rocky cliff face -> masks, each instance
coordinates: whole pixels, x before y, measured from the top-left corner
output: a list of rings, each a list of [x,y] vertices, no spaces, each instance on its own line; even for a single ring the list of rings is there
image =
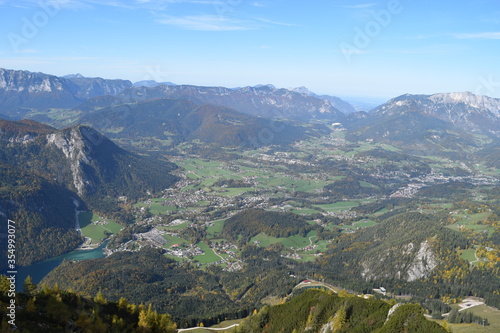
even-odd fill
[[[34,73],[26,71],[7,70],[0,68],[0,90],[5,92],[9,91],[35,93],[50,93],[59,91],[76,89],[76,86],[73,85],[66,80],[58,77],[41,73]]]
[[[65,156],[69,164],[73,180],[73,184],[78,194],[82,196],[87,193],[94,191],[95,185],[92,180],[85,173],[83,169],[87,169],[92,168],[92,164],[95,163],[90,155],[95,145],[89,138],[99,138],[100,134],[88,127],[75,127],[64,131],[61,131],[47,135],[47,144],[56,146]]]
[[[32,109],[36,109],[42,111],[46,111],[50,108],[73,108],[88,99],[96,96],[115,95],[132,86],[132,82],[125,80],[108,80],[100,78],[86,78],[80,75],[75,75],[66,77],[59,77],[42,73],[35,73],[27,71],[0,69],[0,113],[15,118],[23,118]]]
[[[362,269],[361,276],[367,280],[376,280],[382,278],[392,278],[403,279],[409,282],[429,277],[431,272],[438,264],[438,259],[427,240],[419,244],[409,243],[403,246],[399,246],[388,249],[378,254],[371,256],[370,260],[366,260],[361,263]],[[402,256],[406,259],[395,262],[395,258],[401,259]]]
[[[422,243],[421,242],[419,250],[407,270],[407,281],[414,281],[419,279],[428,277],[432,271],[438,264],[437,258],[429,245],[428,241],[426,241]]]
[[[50,107],[62,107],[64,108],[76,106],[80,101],[75,94],[79,87],[66,79],[41,73],[34,73],[26,71],[21,71],[0,69],[0,112],[15,117],[21,117],[27,112],[22,108],[31,108],[42,109]]]

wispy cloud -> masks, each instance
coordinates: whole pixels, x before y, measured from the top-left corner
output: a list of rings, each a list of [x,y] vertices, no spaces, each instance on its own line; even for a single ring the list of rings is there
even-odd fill
[[[292,24],[288,23],[275,21],[263,18],[256,18],[257,21],[265,23],[274,25],[289,26],[297,26],[296,24]]]
[[[271,25],[290,26],[294,26],[294,24],[275,21],[263,18],[239,18],[235,17],[229,13],[217,13],[217,6],[228,4],[231,5],[231,0],[128,0],[124,1],[110,0],[106,1],[96,0],[45,0],[45,3],[59,9],[85,9],[100,6],[114,7],[133,10],[142,9],[149,10],[152,15],[155,22],[160,24],[174,26],[185,30],[206,31],[233,31],[252,30],[257,29]],[[175,15],[175,11],[169,9],[172,5],[191,4],[196,5],[209,6],[210,10],[205,14],[198,13],[191,15],[184,13],[181,15]],[[19,0],[14,3],[5,3],[0,0],[0,7],[13,6],[27,8],[35,8],[40,6],[39,0]],[[252,5],[258,7],[263,7],[266,5],[261,2],[255,1]]]
[[[175,26],[186,30],[209,31],[232,31],[251,30],[257,28],[252,22],[232,19],[215,15],[198,15],[177,17],[175,16],[163,15],[161,18],[157,19],[157,23]]]
[[[500,39],[500,32],[483,32],[481,33],[469,33],[453,34],[453,36],[457,39],[483,39],[496,40]]]

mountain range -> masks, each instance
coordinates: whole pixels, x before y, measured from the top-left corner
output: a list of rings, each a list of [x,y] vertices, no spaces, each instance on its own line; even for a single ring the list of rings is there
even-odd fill
[[[343,113],[338,110],[327,100],[308,94],[299,93],[286,89],[279,89],[269,86],[261,86],[232,89],[220,87],[202,87],[182,85],[175,85],[171,83],[158,83],[154,81],[141,81],[134,84],[126,80],[107,80],[100,78],[87,78],[78,74],[61,77],[39,73],[23,71],[0,69],[0,114],[16,119],[21,119],[32,111],[45,112],[50,108],[74,108],[94,97],[107,96],[115,96],[123,103],[135,102],[152,99],[174,98],[179,99],[187,99],[198,104],[209,104],[228,107],[240,112],[256,116],[263,116],[267,118],[283,118],[305,120],[313,118],[325,119],[342,117]]]
[[[134,104],[155,99],[183,99],[199,105],[207,104],[230,109],[245,114],[258,117],[307,121],[314,119],[340,122],[352,130],[358,131],[368,139],[384,139],[407,131],[403,124],[412,124],[413,132],[428,133],[427,138],[442,133],[444,137],[453,132],[481,134],[494,138],[499,138],[500,112],[500,99],[475,95],[469,92],[457,93],[442,93],[431,95],[414,95],[406,94],[392,99],[368,112],[356,112],[353,106],[337,97],[324,95],[319,96],[304,87],[285,89],[267,85],[240,88],[206,87],[187,85],[178,85],[168,82],[160,83],[150,80],[133,83],[126,80],[107,80],[100,78],[87,78],[77,74],[60,77],[39,73],[0,69],[0,115],[6,119],[19,119],[30,117],[46,121],[44,117],[50,109],[73,109],[83,113],[113,106],[130,103]],[[419,134],[421,140],[423,134]]]
[[[390,143],[408,151],[419,153],[448,154],[451,150],[464,153],[476,150],[483,145],[483,139],[492,144],[489,149],[494,152],[500,137],[500,99],[475,95],[469,92],[463,93],[443,93],[431,95],[403,95],[395,98],[367,113],[361,112],[348,115],[348,119],[343,123],[350,132],[346,137],[352,140],[361,140]],[[464,158],[458,156],[454,158]],[[494,156],[498,156],[497,152]]]

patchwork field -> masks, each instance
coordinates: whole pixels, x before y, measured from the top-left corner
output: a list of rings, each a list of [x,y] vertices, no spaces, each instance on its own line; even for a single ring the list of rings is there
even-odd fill
[[[84,236],[92,239],[92,244],[97,244],[101,242],[111,234],[117,234],[123,227],[111,220],[100,217],[90,212],[81,212],[79,215],[79,221],[80,227]]]

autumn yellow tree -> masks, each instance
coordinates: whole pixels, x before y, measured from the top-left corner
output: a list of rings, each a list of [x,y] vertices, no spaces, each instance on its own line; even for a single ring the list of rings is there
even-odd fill
[[[341,330],[343,326],[346,322],[347,314],[345,308],[342,306],[336,313],[333,319],[333,332],[337,332]]]

